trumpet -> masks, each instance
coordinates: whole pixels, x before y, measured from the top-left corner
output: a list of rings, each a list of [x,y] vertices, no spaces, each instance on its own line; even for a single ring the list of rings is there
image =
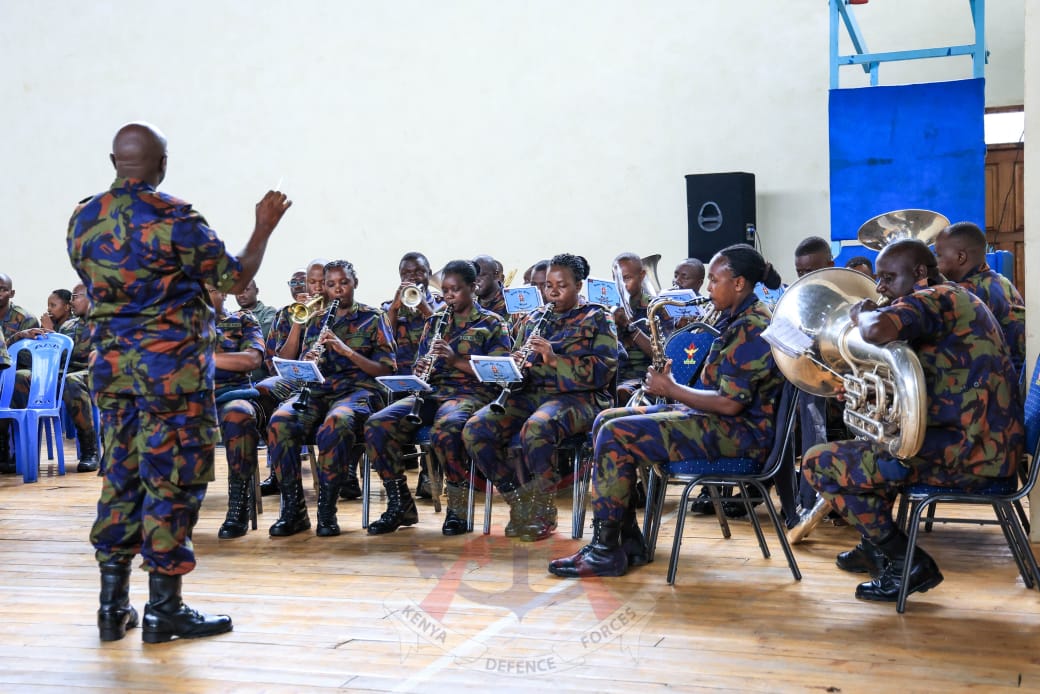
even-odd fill
[[[330,304],[327,311],[324,316],[318,338],[318,342],[313,349],[316,355],[316,362],[320,361],[324,352],[324,344],[320,343],[320,338],[329,330],[328,325],[338,308],[339,304],[339,300],[335,299]],[[299,396],[292,406],[295,411],[302,411],[306,410],[309,404],[310,391],[309,387],[305,386],[301,390]]]
[[[407,307],[413,309],[419,306],[422,302],[424,298],[424,291],[417,285],[407,285],[401,292],[401,303]]]
[[[446,331],[446,326],[450,324],[454,310],[453,306],[449,304],[444,311],[438,314],[438,318],[430,335],[429,346],[427,353],[417,360],[412,373],[424,383],[428,383],[430,377],[433,373],[435,358],[432,354],[432,349],[435,342],[443,338]],[[419,391],[413,392],[414,400],[412,409],[403,419],[412,424],[421,424],[422,419],[419,413],[424,403],[424,399]]]
[[[304,302],[295,302],[289,305],[287,310],[290,320],[294,323],[301,325],[307,323],[316,315],[324,310],[324,297],[319,295]]]
[[[534,338],[540,336],[547,322],[551,317],[556,307],[553,303],[549,303],[544,306],[544,311],[537,321],[517,355],[516,360],[518,368],[522,371],[526,366],[534,350],[532,342]],[[491,412],[502,415],[505,411],[505,402],[509,395],[513,392],[508,383],[502,385],[502,390],[497,398],[490,405]]]

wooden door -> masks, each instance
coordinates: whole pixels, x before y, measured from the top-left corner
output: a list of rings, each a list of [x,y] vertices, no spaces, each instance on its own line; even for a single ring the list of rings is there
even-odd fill
[[[987,149],[985,169],[986,201],[986,230],[987,240],[994,250],[1006,250],[1012,252],[1014,259],[1014,274],[1013,283],[1024,297],[1025,277],[1023,196],[1024,190],[1024,145],[1020,143],[990,145]]]

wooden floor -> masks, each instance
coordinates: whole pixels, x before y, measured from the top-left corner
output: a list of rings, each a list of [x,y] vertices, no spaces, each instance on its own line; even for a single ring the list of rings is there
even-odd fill
[[[795,551],[805,578],[794,582],[774,537],[772,559],[762,559],[748,522],[732,522],[733,539],[723,540],[714,518],[690,518],[676,587],[664,582],[673,522],[665,517],[657,561],[620,579],[565,581],[546,574],[546,562],[583,544],[569,539],[569,498],[561,499],[561,533],[537,544],[514,543],[502,537],[503,505],[496,505],[492,534],[444,538],[430,502],[420,502],[421,524],[389,536],[369,537],[360,528],[360,502],[341,502],[339,519],[346,532],[338,538],[318,538],[310,533],[273,540],[266,532],[278,513],[272,497],[257,531],[230,542],[215,539],[227,503],[224,470],[210,489],[195,535],[200,566],[184,580],[186,602],[200,610],[232,614],[234,632],[209,639],[144,646],[136,629],[120,642],[100,644],[95,623],[99,575],[87,539],[100,480],[89,473],[57,476],[52,462],[37,484],[25,485],[15,475],[0,476],[0,691],[155,691],[168,692],[429,691],[497,690],[627,691],[631,690],[876,692],[1040,690],[1040,592],[1025,590],[997,527],[945,526],[924,541],[947,577],[938,589],[911,597],[906,615],[897,615],[894,605],[859,602],[852,596],[858,579],[834,568],[834,555],[857,541],[850,529],[824,526]],[[134,570],[131,599],[141,611],[147,596],[146,574]],[[315,502],[307,486],[312,520]]]

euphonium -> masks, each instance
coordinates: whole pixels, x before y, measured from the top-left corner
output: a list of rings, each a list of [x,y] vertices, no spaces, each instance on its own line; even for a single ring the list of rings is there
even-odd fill
[[[556,307],[553,303],[549,303],[544,306],[544,311],[535,324],[531,332],[518,352],[515,359],[518,367],[522,372],[534,351],[532,342],[534,338],[540,336],[545,324],[551,317]],[[490,405],[491,410],[497,414],[505,413],[505,401],[514,389],[508,384],[504,384],[498,397]]]
[[[330,304],[327,311],[324,315],[318,337],[319,342],[323,335],[327,332],[329,323],[332,317],[338,309],[339,303],[339,299],[334,299]],[[303,411],[308,407],[310,394],[310,389],[305,386],[301,390],[298,398],[292,405],[293,409],[297,411]],[[316,354],[316,362],[320,361],[325,349],[323,344],[316,341],[316,345],[313,349]]]
[[[302,325],[310,321],[315,315],[323,310],[324,297],[319,295],[305,302],[295,302],[289,305],[287,310],[290,320],[294,323]]]
[[[872,279],[855,271],[842,268],[825,268],[805,275],[789,286],[775,307],[770,330],[776,330],[783,347],[771,340],[774,359],[784,376],[800,389],[815,395],[829,397],[844,391],[844,423],[859,437],[871,440],[895,457],[905,459],[916,455],[923,442],[926,424],[926,403],[924,374],[917,356],[905,342],[899,341],[877,346],[864,340],[857,326],[852,325],[849,313],[852,306],[864,298],[881,304]],[[784,332],[794,330],[792,337],[784,337]]]
[[[430,377],[433,373],[435,358],[432,354],[432,349],[435,342],[442,339],[452,319],[454,310],[453,306],[449,304],[444,311],[440,313],[429,338],[429,347],[426,354],[416,360],[413,370],[413,374],[424,383],[428,383]],[[414,400],[412,409],[405,417],[405,421],[414,424],[421,424],[422,419],[419,413],[424,403],[424,400],[420,391],[413,392]]]

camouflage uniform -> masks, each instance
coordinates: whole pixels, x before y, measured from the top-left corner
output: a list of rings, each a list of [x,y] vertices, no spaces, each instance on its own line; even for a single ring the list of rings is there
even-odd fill
[[[93,402],[90,391],[89,374],[89,362],[92,349],[91,344],[92,337],[90,324],[82,318],[73,316],[63,322],[57,331],[73,339],[74,346],[64,384],[63,401],[76,430],[77,436],[82,445],[83,441],[96,440],[97,436],[94,425],[93,412]]]
[[[505,402],[505,413],[496,414],[487,406],[479,410],[465,425],[463,435],[467,451],[483,474],[497,486],[508,489],[538,479],[549,482],[554,474],[552,462],[555,446],[563,438],[589,431],[596,414],[613,401],[613,388],[617,365],[617,334],[613,318],[603,306],[596,304],[576,305],[565,314],[555,314],[542,325],[542,335],[551,342],[558,361],[555,369],[544,364],[537,353],[532,354],[524,389],[509,395]],[[519,432],[520,445],[519,469],[509,463],[508,450],[512,437]],[[525,343],[545,309],[540,307],[524,325],[522,336]]]
[[[1008,350],[995,317],[972,293],[950,283],[918,289],[880,310],[896,321],[901,340],[907,340],[920,359],[929,392],[925,441],[918,454],[902,463],[870,441],[856,440],[817,445],[808,452],[802,468],[812,484],[865,537],[878,541],[896,529],[891,514],[894,501],[902,486],[914,482],[973,489],[993,479],[1013,476],[1023,444],[1022,410]]]
[[[481,307],[505,319],[509,316],[503,291],[499,288],[495,296],[488,300],[486,306],[478,298],[477,302]]]
[[[638,346],[633,338],[634,333],[620,333],[621,343],[624,349],[618,365],[618,388],[633,392],[640,387],[651,363],[651,357]],[[645,293],[639,295],[637,304],[633,310],[632,321],[645,320],[651,297]]]
[[[1019,377],[1023,374],[1026,352],[1024,300],[1018,291],[1005,276],[991,269],[984,261],[980,266],[973,268],[958,284],[976,295],[992,312],[1000,325],[1010,351],[1011,360]]]
[[[41,327],[36,317],[15,305],[9,304],[7,312],[0,321],[5,339],[10,343],[12,337],[18,332]],[[28,399],[31,370],[31,355],[27,352],[23,352],[18,358],[15,386],[11,401],[11,408],[25,408]],[[2,423],[4,430],[9,426],[6,421]]]
[[[395,324],[391,328],[396,346],[396,375],[411,375],[418,350],[420,340],[424,333],[424,326],[427,320],[417,308],[411,308],[401,305],[397,313]],[[443,309],[445,305],[440,294],[433,294],[427,289],[425,295],[425,299],[435,313]],[[393,301],[383,302],[381,307],[385,316]]]
[[[472,414],[496,395],[497,390],[479,382],[475,376],[456,368],[447,369],[441,364],[436,364],[428,382],[435,391],[424,394],[424,403],[420,411],[424,424],[432,425],[431,446],[434,454],[442,464],[446,481],[459,486],[468,480],[468,460],[461,436],[463,427]],[[370,418],[365,428],[365,438],[368,457],[383,481],[397,479],[404,474],[403,447],[411,443],[421,425],[407,423],[404,418],[414,406],[414,396],[409,396],[379,411]],[[500,317],[474,304],[465,316],[455,316],[453,323],[444,329],[444,339],[459,356],[504,356],[509,353],[510,345],[505,324]],[[436,315],[428,318],[418,352],[423,355],[430,349],[429,336],[437,319]]]
[[[752,294],[737,308],[723,314],[715,326],[722,332],[714,341],[694,388],[715,391],[742,404],[745,408],[736,416],[705,413],[678,403],[637,408],[616,408],[605,411],[597,418],[594,429],[594,458],[596,462],[591,500],[595,518],[620,522],[629,504],[638,466],[690,458],[764,457],[772,447],[776,412],[783,382],[768,345],[760,336],[771,320],[769,309]]]
[[[212,308],[205,302],[204,281],[225,292],[231,288],[241,273],[241,266],[191,205],[156,190],[145,181],[118,178],[109,190],[92,197],[69,222],[68,254],[92,301],[93,345],[97,352],[90,368],[92,390],[101,413],[104,453],[101,467],[104,479],[91,539],[99,562],[127,560],[140,551],[146,571],[174,575],[190,572],[196,564],[191,535],[208,484],[214,477],[214,447],[219,437],[213,394],[215,328]]]
[[[218,414],[223,442],[225,446],[230,477],[244,478],[250,475],[257,463],[257,446],[264,423],[264,416],[259,404],[255,400],[246,398],[234,398],[218,405]],[[244,352],[251,349],[263,353],[264,349],[263,335],[259,322],[251,312],[243,310],[226,315],[216,323],[217,342],[216,353]],[[215,369],[215,380],[218,393],[250,388],[250,373]]]
[[[7,349],[6,341],[2,332],[0,332],[0,371],[8,368],[12,365],[10,356]]]
[[[323,384],[309,384],[311,394],[307,408],[300,413],[291,406],[298,400],[298,394],[281,403],[271,418],[268,428],[268,442],[272,463],[282,489],[291,489],[301,478],[300,448],[313,440],[318,447],[319,478],[321,483],[338,486],[350,463],[354,445],[368,416],[383,406],[382,390],[377,381],[359,368],[349,359],[327,347],[318,365],[325,379]],[[344,317],[331,319],[327,326],[348,346],[367,358],[395,370],[394,342],[381,310],[356,303]],[[318,338],[325,313],[319,313],[312,318],[305,331],[301,353],[306,353]]]
[[[275,321],[280,311],[272,306],[267,306],[258,300],[252,309],[239,309],[251,312],[259,324],[261,332],[261,336],[266,345],[266,338],[270,334]],[[265,362],[259,367],[250,373],[250,380],[255,383],[261,381],[270,375],[266,361],[266,353],[265,356]]]

